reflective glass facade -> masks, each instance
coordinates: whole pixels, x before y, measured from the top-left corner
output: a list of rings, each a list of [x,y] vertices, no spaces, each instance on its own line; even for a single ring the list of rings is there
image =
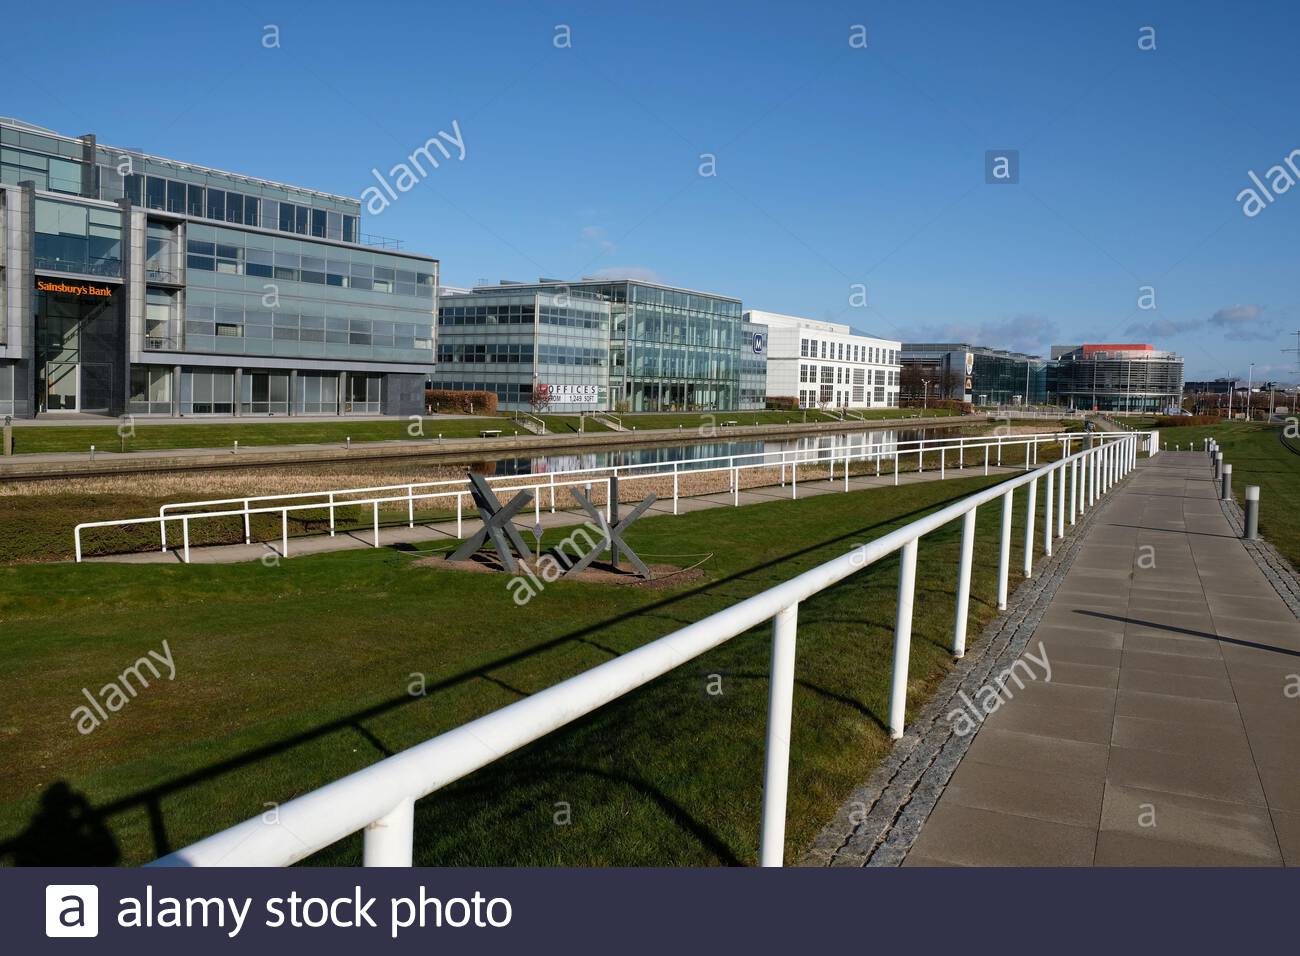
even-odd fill
[[[93,207],[67,201],[37,198],[35,202],[35,230],[34,261],[35,269],[116,278],[122,275],[122,215],[118,209]]]
[[[1162,412],[1168,408],[1181,408],[1184,380],[1184,359],[1174,353],[1156,350],[1149,345],[1129,346],[1085,345],[1060,353],[1054,371],[1054,387],[1058,403],[1077,409],[1107,411]]]
[[[333,246],[251,232],[194,224],[186,229],[186,295],[182,350],[235,354],[392,361],[432,365],[432,320],[436,290],[433,264],[408,261],[366,249]]]
[[[597,297],[609,303],[610,314],[608,383],[610,408],[635,411],[735,409],[740,399],[741,303],[736,299],[630,280],[563,282],[544,279],[537,284],[513,283],[476,288],[472,294],[544,291],[560,294],[565,290]]]
[[[929,381],[928,397],[968,402],[975,405],[1045,404],[1048,400],[1048,362],[1041,357],[965,344],[945,343],[904,343],[901,353],[903,398],[915,400],[923,398],[918,381]]]
[[[0,117],[0,413],[22,415],[81,411],[162,415],[414,414],[423,410],[423,389],[432,364],[439,264],[432,258],[359,243],[359,201],[99,145],[92,136],[72,139]]]
[[[0,123],[0,182],[14,185],[31,180],[39,190],[116,202],[126,197],[136,207],[314,237],[353,243],[360,241],[359,222],[360,208],[357,200],[154,157],[136,150],[100,145],[93,140],[72,140],[33,127]]]
[[[554,412],[602,411],[609,409],[610,304],[598,295],[576,290],[565,291],[494,289],[466,294],[443,296],[440,301],[437,358],[432,381],[435,388],[490,391],[497,395],[499,408],[523,412],[540,406],[533,399],[535,388],[547,398],[539,404]]]

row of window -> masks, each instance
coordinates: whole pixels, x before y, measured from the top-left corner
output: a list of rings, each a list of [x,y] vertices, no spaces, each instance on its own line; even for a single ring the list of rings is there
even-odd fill
[[[348,373],[346,389],[342,393],[344,400],[340,405],[339,374],[331,372],[299,372],[294,386],[287,371],[244,370],[241,375],[238,409],[246,414],[289,414],[290,410],[299,415],[330,414],[373,414],[382,411],[382,373]],[[235,371],[230,369],[183,368],[180,375],[177,408],[182,415],[232,415],[235,410]],[[172,414],[174,382],[173,368],[165,366],[132,365],[130,374],[128,411],[135,414]]]
[[[824,340],[800,339],[800,356],[805,357],[873,364],[898,364],[898,350],[843,342],[831,342]]]
[[[500,404],[528,405],[531,401],[533,387],[531,383],[492,381],[480,381],[445,379],[435,374],[433,384],[434,388],[461,391],[485,391],[495,393]],[[582,407],[578,404],[566,405],[562,409],[572,410]],[[588,405],[596,405],[601,404],[594,398]]]
[[[800,363],[800,383],[842,384],[865,385],[873,384],[879,386],[899,384],[900,371],[896,369],[892,370],[878,369],[848,369],[842,366],[820,366]]]
[[[124,193],[134,205],[195,217],[277,230],[284,232],[354,243],[359,241],[357,216],[270,199],[149,175],[129,174],[123,178]]]
[[[544,303],[538,311],[533,304],[502,304],[469,306],[452,305],[440,307],[438,323],[442,326],[516,325],[532,325],[536,315],[542,324],[565,327],[589,329],[604,329],[608,323],[608,316],[602,312],[568,309]]]
[[[740,350],[740,325],[724,316],[700,314],[675,314],[655,309],[638,308],[628,317],[626,325],[628,339],[640,342],[658,342],[683,344],[699,348]]]
[[[655,306],[668,311],[702,313],[722,316],[737,317],[741,315],[742,308],[739,302],[730,301],[706,295],[656,287],[631,284],[631,299],[639,306]]]
[[[0,182],[16,185],[22,182],[32,181],[37,189],[79,195],[81,191],[81,164],[75,161],[12,148],[2,148],[0,152]]]
[[[206,306],[191,303],[186,306],[185,331],[187,335],[199,335],[285,341],[319,342],[387,348],[431,350],[430,328],[411,323],[374,319],[331,317],[288,311]]]
[[[865,405],[868,400],[868,390],[866,386],[853,386],[848,390],[838,390],[831,384],[822,384],[816,389],[800,389],[799,394],[799,403],[801,408],[812,408],[821,405],[832,405],[836,407],[847,407]],[[870,393],[871,404],[878,406],[883,405],[888,401],[886,388],[882,386],[873,387]]]
[[[443,343],[438,345],[437,358],[438,363],[451,363],[474,362],[495,364],[532,363],[534,358],[534,348],[532,343],[512,343]],[[538,360],[542,364],[579,366],[605,366],[607,359],[607,351],[600,349],[544,343],[537,345]]]
[[[190,239],[187,243],[187,268],[233,275],[243,275],[396,294],[411,297],[433,297],[434,277],[432,273],[409,270],[289,252],[282,252],[202,240]]]

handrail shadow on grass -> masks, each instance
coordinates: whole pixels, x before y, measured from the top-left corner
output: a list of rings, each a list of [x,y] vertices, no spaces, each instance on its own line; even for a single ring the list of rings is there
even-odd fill
[[[491,676],[490,672],[529,659],[574,641],[586,644],[614,657],[616,653],[591,638],[604,630],[629,619],[653,613],[827,547],[907,522],[969,496],[963,493],[822,540],[680,592],[463,671],[426,686],[424,696],[398,695],[338,718],[108,802],[97,807],[63,780],[50,786],[41,796],[41,806],[23,832],[0,842],[0,859],[9,858],[20,865],[114,865],[122,857],[107,822],[110,817],[143,807],[147,814],[156,857],[173,851],[162,811],[163,798],[336,732],[350,728],[369,741],[384,758],[392,753],[360,723],[421,701],[431,695],[480,678],[524,696],[528,695]],[[810,687],[869,717],[878,726],[884,726],[883,718],[863,703],[846,700],[833,692]],[[692,833],[708,832],[704,824],[693,819],[687,827]],[[680,825],[687,812],[679,808],[672,815]],[[722,842],[714,835],[711,847],[716,853]]]

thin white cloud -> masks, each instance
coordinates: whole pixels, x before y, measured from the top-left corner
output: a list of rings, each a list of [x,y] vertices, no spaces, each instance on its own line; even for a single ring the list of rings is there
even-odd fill
[[[1202,320],[1184,320],[1158,319],[1144,323],[1134,323],[1126,328],[1126,334],[1152,340],[1156,340],[1175,336],[1201,328],[1204,324]]]
[[[1226,339],[1238,341],[1260,340],[1273,338],[1276,332],[1272,325],[1264,319],[1265,307],[1257,304],[1237,304],[1219,309],[1207,320],[1209,324],[1218,328],[1223,332]]]
[[[600,250],[602,254],[613,252],[617,249],[616,243],[609,239],[605,229],[597,225],[588,225],[581,230],[582,239],[587,242],[596,245]]]
[[[1057,323],[1045,315],[1034,313],[1022,313],[1002,319],[983,322],[959,322],[923,325],[908,334],[909,340],[919,342],[959,342],[1033,354],[1048,355],[1051,344],[1059,344],[1059,333]]]

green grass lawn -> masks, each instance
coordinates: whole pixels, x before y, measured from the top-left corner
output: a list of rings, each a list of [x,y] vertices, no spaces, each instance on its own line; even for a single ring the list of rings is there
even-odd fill
[[[573,415],[541,414],[532,417],[540,418],[545,422],[548,432],[554,434],[570,434],[579,433],[579,416]],[[582,433],[612,432],[612,429],[598,421],[593,416],[582,416]]]
[[[478,437],[481,429],[500,428],[506,436],[515,431],[527,434],[500,417],[446,418],[434,415],[425,417],[418,423],[409,419],[301,422],[256,420],[240,423],[146,423],[137,419],[131,432],[123,439],[116,424],[51,426],[16,425],[14,429],[14,454],[70,452],[87,452],[92,443],[101,451],[135,451],[184,448],[230,448],[236,439],[244,447],[264,445],[344,443],[349,436],[354,443],[380,441],[423,439]]]
[[[0,849],[8,862],[144,862],[664,635],[998,480],[971,478],[643,519],[628,538],[649,561],[702,567],[706,579],[662,591],[557,581],[523,607],[514,605],[504,576],[412,567],[413,553],[388,548],[233,566],[34,565],[0,568],[0,625],[6,639],[0,681]],[[420,864],[615,865],[754,863],[757,854],[770,631],[758,628],[594,714],[419,803],[416,860]],[[787,856],[798,853],[891,746],[884,731],[898,562],[889,559],[809,601],[800,609]],[[912,712],[952,665],[948,654],[960,521],[921,542],[910,682]],[[176,663],[176,679],[151,685],[89,736],[80,736],[69,719],[85,688],[96,689],[166,638]],[[971,634],[993,615],[998,508],[987,507],[979,513]],[[61,784],[90,802],[80,826],[54,811],[23,841],[42,796]],[[359,836],[319,854],[313,862],[358,863]],[[710,695],[711,675],[721,675],[722,695]]]
[[[80,523],[156,515],[161,505],[182,501],[233,498],[243,494],[255,496],[267,493],[254,471],[237,491],[225,485],[206,490],[200,480],[188,494],[151,492],[149,482],[126,479],[113,483],[114,491],[104,491],[98,479],[70,480],[59,493],[0,495],[6,533],[0,536],[0,565],[40,561],[72,560],[74,553],[72,529]],[[157,549],[160,541],[157,525],[136,526],[90,529],[83,533],[83,554],[91,556]],[[242,517],[196,521],[189,531],[194,546],[237,543],[243,539]],[[326,509],[292,512],[289,521],[290,537],[323,533],[329,526]],[[336,512],[336,529],[366,531],[372,526],[370,509],[339,507]],[[250,528],[256,540],[277,540],[281,532],[278,514],[253,515]],[[416,509],[416,521],[424,522],[454,518],[455,505],[426,502]],[[381,525],[405,524],[406,509],[402,505],[381,512]],[[371,487],[398,484],[405,478],[399,474],[383,474],[361,483]],[[1007,446],[1002,459],[1007,466],[1024,463],[1023,446]],[[899,472],[915,471],[919,465],[915,453],[900,456]],[[964,458],[971,468],[982,466],[984,451],[972,448]],[[853,462],[851,474],[875,474],[875,462]],[[940,467],[940,452],[926,452],[924,469],[936,472]],[[182,531],[179,521],[171,521],[168,533],[173,544],[180,540]],[[1055,446],[1043,446],[1040,461],[1052,460],[1059,452]],[[893,474],[893,461],[889,458],[881,461],[881,475]],[[958,458],[949,451],[943,461],[949,469],[954,468]],[[358,486],[357,478],[341,485]],[[989,457],[996,465],[996,454]]]
[[[238,423],[150,422],[138,418],[123,436],[117,424],[47,426],[17,423],[14,428],[14,453],[19,454],[87,452],[92,444],[100,451],[125,452],[164,449],[230,448],[236,439],[244,447],[284,444],[343,444],[349,436],[354,443],[443,437],[448,438],[477,438],[481,429],[500,428],[504,434],[527,434],[502,415],[467,418],[425,416],[418,425],[411,419],[301,421],[256,419]],[[620,416],[628,427],[697,429],[733,419],[743,425],[803,422],[803,412],[726,412],[703,414]],[[540,414],[552,434],[569,434],[578,432],[577,415]],[[919,410],[874,409],[862,413],[868,420],[920,415]],[[612,430],[587,415],[584,428],[589,433],[607,432]],[[809,410],[808,422],[828,422],[832,418]],[[947,411],[929,410],[927,417],[947,415]]]
[[[1179,444],[1185,451],[1192,443],[1199,451],[1205,438],[1215,438],[1224,452],[1225,461],[1233,465],[1233,493],[1239,504],[1243,504],[1246,485],[1258,485],[1260,489],[1260,533],[1282,552],[1294,566],[1300,567],[1300,472],[1300,456],[1290,451],[1279,441],[1280,427],[1261,423],[1225,422],[1216,425],[1168,427],[1159,432],[1161,444],[1172,450]]]

